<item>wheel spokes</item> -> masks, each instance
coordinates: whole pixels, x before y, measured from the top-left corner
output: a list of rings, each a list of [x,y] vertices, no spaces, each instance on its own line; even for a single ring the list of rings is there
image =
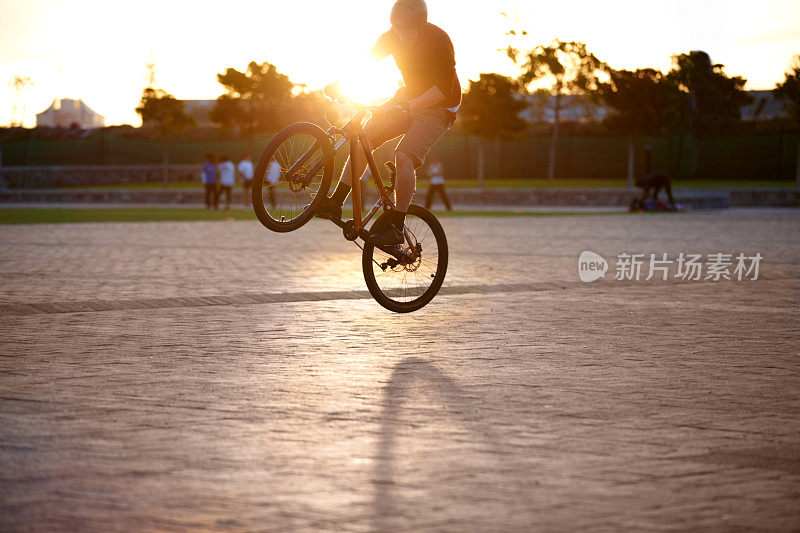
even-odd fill
[[[270,217],[277,221],[288,222],[300,216],[315,197],[323,180],[324,167],[319,168],[315,173],[309,172],[325,157],[321,146],[314,150],[302,165],[290,176],[286,174],[314,144],[316,140],[312,135],[298,134],[287,138],[274,152],[267,166],[267,174],[263,182],[262,197],[264,207]]]
[[[435,236],[425,221],[413,215],[406,215],[406,227],[412,237],[412,242],[415,247],[421,246],[421,252],[415,260],[410,262],[399,262],[390,255],[376,248],[373,252],[373,270],[375,279],[381,291],[388,297],[399,302],[410,302],[422,296],[434,282],[439,265],[439,251]],[[380,267],[387,264],[395,266]]]

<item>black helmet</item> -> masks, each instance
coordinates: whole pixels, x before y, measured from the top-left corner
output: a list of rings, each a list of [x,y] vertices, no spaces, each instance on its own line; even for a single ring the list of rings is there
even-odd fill
[[[424,0],[397,0],[392,8],[390,18],[392,26],[403,27],[418,27],[424,25],[427,21],[427,6]]]

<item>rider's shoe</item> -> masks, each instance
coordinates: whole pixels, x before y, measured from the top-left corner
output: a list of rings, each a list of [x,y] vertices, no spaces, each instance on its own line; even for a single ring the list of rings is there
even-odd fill
[[[321,201],[315,212],[315,217],[331,220],[341,220],[342,212],[342,206],[337,204],[330,198],[326,196]]]
[[[398,228],[393,224],[389,224],[380,230],[379,230],[372,236],[372,240],[375,245],[384,246],[391,246],[401,244],[404,242],[403,230]]]

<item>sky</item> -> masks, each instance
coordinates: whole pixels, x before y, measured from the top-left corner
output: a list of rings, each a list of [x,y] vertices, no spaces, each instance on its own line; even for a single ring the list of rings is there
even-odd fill
[[[341,80],[346,91],[363,100],[392,95],[400,76],[390,58],[376,63],[366,55],[377,36],[389,28],[389,13],[393,0],[232,0],[216,3],[163,0],[153,3],[99,0],[0,0],[0,125],[7,125],[25,111],[24,126],[35,126],[35,114],[46,109],[55,98],[81,98],[93,109],[106,117],[106,125],[142,123],[134,110],[148,81],[147,63],[155,64],[155,85],[181,99],[214,99],[224,92],[215,75],[229,67],[244,70],[250,61],[269,61],[294,81],[315,90],[334,80]],[[529,31],[525,42],[514,42],[519,47],[533,47],[556,39],[583,41],[598,58],[619,69],[653,68],[669,71],[673,54],[705,49],[715,63],[723,63],[727,74],[747,78],[746,89],[771,89],[782,79],[794,56],[800,54],[800,0],[674,0],[659,3],[642,0],[570,0],[566,2],[538,2],[530,0],[428,0],[429,20],[449,33],[455,48],[458,73],[464,88],[483,71],[516,75],[515,65],[500,51],[510,43],[506,32],[516,24]],[[9,83],[15,75],[29,77],[33,83],[18,94]]]

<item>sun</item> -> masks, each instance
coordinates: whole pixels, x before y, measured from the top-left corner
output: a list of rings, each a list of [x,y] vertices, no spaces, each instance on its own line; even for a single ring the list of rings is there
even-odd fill
[[[400,85],[400,78],[398,70],[391,60],[383,60],[379,61],[371,58],[367,58],[351,63],[340,71],[341,76],[338,81],[344,95],[356,102],[367,105],[380,103],[388,99],[395,94]]]

